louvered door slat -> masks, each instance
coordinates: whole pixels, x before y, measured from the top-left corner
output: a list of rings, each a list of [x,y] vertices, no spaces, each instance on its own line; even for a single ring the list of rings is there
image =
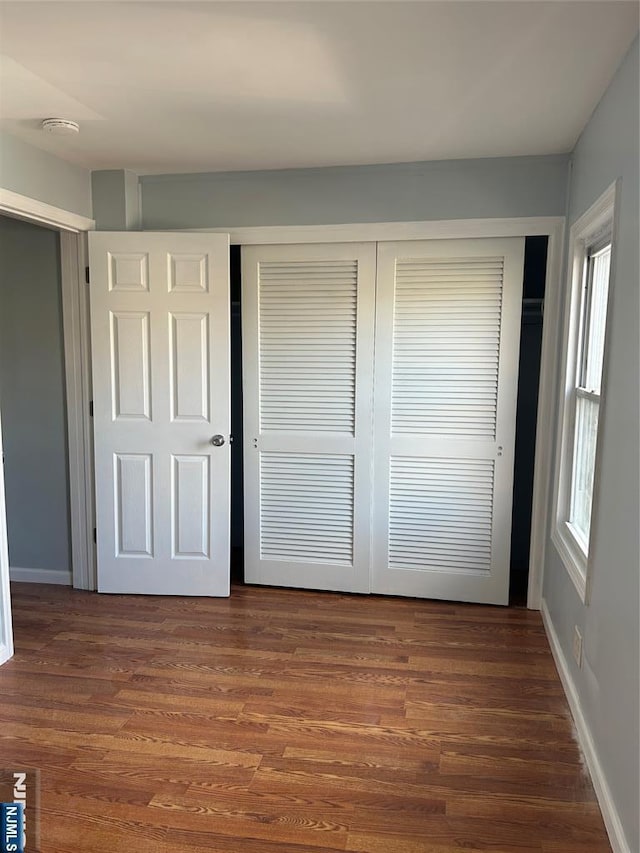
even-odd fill
[[[392,430],[396,433],[453,435],[460,434],[491,438],[495,435],[503,273],[503,258],[494,259],[462,258],[455,262],[444,262],[440,259],[399,259],[396,264],[393,363]],[[458,385],[455,402],[439,395],[459,371],[480,366],[492,379],[492,383],[466,396],[468,386]],[[406,384],[415,371],[432,367],[438,363],[437,385],[423,379],[421,391],[428,399],[425,404],[420,404],[412,387]],[[480,280],[486,285],[479,289]]]
[[[270,430],[297,430],[342,432],[353,434],[355,414],[357,264],[355,260],[328,263],[323,260],[305,263],[293,262],[288,264],[264,260],[259,263],[259,304],[260,364],[268,366],[269,392],[260,386],[260,424]],[[306,365],[305,384],[291,387],[288,380],[291,364]],[[332,363],[338,384],[328,388],[322,366]],[[313,316],[317,333],[310,335],[301,333],[301,325]]]
[[[458,566],[462,569],[488,572],[490,568],[493,489],[493,463],[485,461],[447,459],[444,466],[429,459],[405,458],[391,460],[390,495],[389,565],[393,568],[402,568],[407,565],[420,570],[436,570]],[[413,509],[413,518],[406,518],[407,508]],[[439,510],[439,519],[434,519],[433,512]],[[475,523],[473,530],[467,525],[467,521]]]

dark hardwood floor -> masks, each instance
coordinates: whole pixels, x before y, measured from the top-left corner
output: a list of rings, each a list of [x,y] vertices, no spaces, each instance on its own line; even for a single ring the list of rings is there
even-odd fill
[[[12,587],[16,655],[0,671],[0,766],[25,765],[41,771],[41,850],[47,853],[134,851],[138,853],[295,853],[344,850],[372,853],[450,853],[473,850],[495,853],[591,853],[610,850],[597,802],[575,739],[569,712],[538,613],[516,609],[235,586],[229,599],[193,599],[97,595],[59,587],[16,584]]]

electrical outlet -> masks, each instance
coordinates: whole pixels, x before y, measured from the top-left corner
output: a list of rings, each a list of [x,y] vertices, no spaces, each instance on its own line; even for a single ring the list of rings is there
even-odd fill
[[[582,658],[583,638],[579,629],[576,625],[574,628],[573,643],[573,655],[578,667],[582,668]]]

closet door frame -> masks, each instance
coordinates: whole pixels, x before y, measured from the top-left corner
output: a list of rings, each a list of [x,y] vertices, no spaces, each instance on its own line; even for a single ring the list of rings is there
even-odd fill
[[[540,610],[542,603],[543,569],[547,541],[553,447],[553,437],[546,427],[553,420],[556,382],[557,345],[561,307],[562,256],[565,233],[565,218],[561,216],[526,217],[395,222],[382,222],[303,226],[291,225],[277,226],[217,227],[197,229],[180,229],[229,233],[232,245],[265,245],[274,244],[356,242],[379,242],[384,241],[545,236],[549,238],[545,284],[545,303],[536,436],[528,594],[527,605],[529,609]]]

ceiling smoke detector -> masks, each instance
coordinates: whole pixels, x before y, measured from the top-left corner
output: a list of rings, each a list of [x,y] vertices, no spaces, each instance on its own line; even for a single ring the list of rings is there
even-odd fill
[[[41,127],[43,131],[45,131],[55,135],[63,136],[67,136],[79,133],[80,127],[78,123],[73,121],[59,118],[49,118],[42,121]]]

